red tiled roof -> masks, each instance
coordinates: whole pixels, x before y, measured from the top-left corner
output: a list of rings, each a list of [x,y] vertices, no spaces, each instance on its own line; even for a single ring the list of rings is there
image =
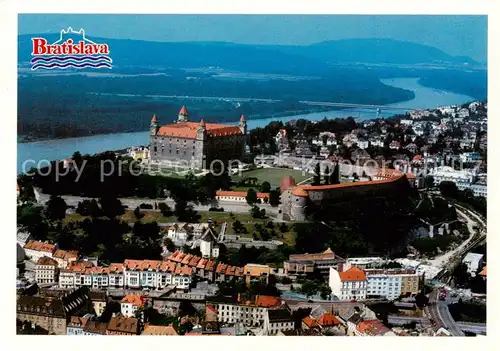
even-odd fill
[[[197,131],[201,123],[193,122],[181,122],[179,123],[171,124],[160,127],[157,134],[161,136],[180,137],[180,138],[195,139],[197,134]],[[242,133],[239,127],[213,123],[205,123],[205,128],[208,135],[213,137],[235,135],[241,135]]]
[[[36,265],[51,265],[56,266],[59,264],[55,260],[46,256],[42,256],[44,257],[41,257],[37,260]]]
[[[187,108],[183,105],[180,110],[179,113],[181,115],[188,115],[188,113]]]
[[[309,316],[306,317],[302,319],[303,323],[305,324],[310,328],[319,327],[319,324],[313,319]]]
[[[281,300],[277,297],[273,296],[261,295],[257,295],[255,301],[255,305],[261,307],[276,307],[280,306],[281,302]]]
[[[151,123],[157,123],[157,119],[155,113],[152,118]]]
[[[328,313],[324,313],[319,319],[318,317],[318,324],[322,326],[322,327],[333,326],[340,324],[340,321],[334,316],[331,313],[327,312]]]
[[[487,266],[484,266],[480,273],[478,274],[482,276],[487,276]]]
[[[339,274],[341,281],[362,281],[366,280],[366,275],[364,271],[356,267],[353,267],[344,272],[339,272]]]
[[[247,196],[247,192],[241,191],[227,191],[220,190],[216,191],[216,196],[222,196],[239,197],[244,198]],[[257,192],[257,198],[269,198],[269,193],[267,193]]]
[[[56,246],[55,245],[42,242],[38,241],[30,240],[25,244],[24,249],[29,249],[37,251],[48,252],[52,253],[56,250]]]
[[[360,333],[371,336],[378,336],[383,335],[388,332],[390,331],[390,329],[386,327],[383,323],[378,320],[367,320],[365,321],[361,321],[356,328]]]
[[[78,254],[78,251],[74,250],[72,250],[68,251],[59,249],[55,251],[53,255],[54,258],[59,258],[64,260],[68,260],[73,258],[77,258]]]
[[[119,302],[124,303],[131,304],[137,307],[143,307],[145,302],[143,296],[133,295],[128,295],[126,296]]]
[[[240,118],[240,121],[243,121],[241,122],[246,121],[244,114],[242,114]]]
[[[378,184],[383,184],[390,183],[396,181],[407,175],[401,173],[400,176],[388,179],[381,180],[365,181],[352,182],[346,183],[327,185],[320,185],[312,186],[314,185],[305,186],[307,185],[301,186],[297,186],[293,191],[293,195],[300,196],[308,196],[307,191],[316,191],[334,189],[343,188],[364,186],[368,186]]]
[[[109,267],[110,274],[111,273],[123,273],[123,264],[121,263],[111,263]]]

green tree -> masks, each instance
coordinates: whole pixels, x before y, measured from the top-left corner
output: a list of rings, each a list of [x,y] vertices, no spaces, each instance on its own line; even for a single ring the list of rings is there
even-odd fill
[[[278,206],[279,205],[279,201],[280,195],[278,191],[274,190],[269,193],[269,204],[274,207]]]
[[[106,196],[101,197],[99,201],[103,215],[104,215],[110,218],[113,218],[117,216],[121,215],[125,213],[123,205],[122,205],[120,200],[115,196],[108,195],[104,195]]]
[[[139,207],[136,207],[133,212],[135,217],[136,217],[137,220],[139,220],[144,217],[144,216],[143,212],[142,214]]]
[[[337,163],[331,175],[330,176],[329,184],[339,184],[340,182],[340,167],[338,163]]]
[[[53,220],[60,220],[65,219],[67,206],[65,201],[61,197],[53,195],[52,194],[49,200],[46,205],[45,214],[48,219]]]
[[[172,240],[170,238],[166,237],[164,237],[163,242],[164,246],[166,247],[169,252],[174,252],[176,251],[176,247]]]
[[[271,186],[269,182],[266,181],[262,182],[262,183],[260,188],[261,192],[268,193],[271,191]]]
[[[314,170],[313,181],[313,185],[320,185],[321,183],[321,174],[320,164],[318,163],[317,162]]]
[[[164,217],[170,217],[173,213],[169,205],[163,202],[161,202],[158,204],[158,208]]]
[[[324,172],[324,184],[327,185],[330,183],[330,169],[326,165]]]
[[[251,211],[250,209],[250,213],[252,217],[253,218],[260,218],[260,210],[258,206],[252,206]]]
[[[244,198],[246,199],[248,204],[251,205],[257,203],[257,194],[253,188],[249,188],[247,192],[247,196]]]

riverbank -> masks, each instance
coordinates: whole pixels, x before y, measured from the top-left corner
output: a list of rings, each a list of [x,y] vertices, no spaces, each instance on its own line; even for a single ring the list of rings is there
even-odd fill
[[[313,121],[328,118],[344,118],[351,116],[360,121],[379,117],[384,118],[400,113],[405,113],[403,108],[414,109],[433,109],[439,106],[464,103],[475,100],[469,96],[433,89],[419,85],[419,78],[394,78],[380,80],[385,84],[413,91],[415,95],[414,99],[386,106],[397,108],[393,110],[382,110],[379,115],[374,109],[329,109],[325,111],[294,115],[246,120],[249,130],[259,127],[263,127],[274,121],[279,120],[285,123],[290,120],[305,119]],[[18,162],[17,169],[19,173],[24,168],[23,163],[27,161],[34,167],[41,160],[49,160],[63,159],[69,157],[76,151],[85,154],[93,154],[109,150],[119,150],[138,145],[147,145],[149,141],[149,132],[143,132],[104,134],[75,138],[48,140],[25,143],[19,143],[17,148],[18,154]]]

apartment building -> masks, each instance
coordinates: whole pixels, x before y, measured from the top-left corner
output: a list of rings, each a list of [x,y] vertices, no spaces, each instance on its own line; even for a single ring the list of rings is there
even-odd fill
[[[35,272],[35,279],[37,283],[53,283],[57,282],[58,276],[58,266],[57,262],[53,259],[45,256],[43,256],[36,261]]]
[[[46,256],[47,257],[52,258],[53,253],[56,251],[56,245],[51,244],[44,242],[30,240],[25,244],[24,249],[25,253],[31,261],[35,262],[42,257]]]
[[[263,327],[265,335],[275,335],[279,332],[287,331],[291,331],[295,329],[295,320],[289,310],[285,308],[278,309],[268,309],[264,314],[264,322]]]
[[[367,278],[364,271],[356,267],[352,267],[342,273],[332,267],[331,266],[329,277],[329,286],[333,294],[341,300],[362,300],[366,299],[367,293]]]
[[[120,302],[121,310],[121,314],[126,317],[134,317],[136,312],[138,308],[142,308],[145,304],[145,300],[143,296],[133,295],[128,295],[123,298]]]
[[[258,295],[248,300],[239,295],[237,301],[230,299],[223,299],[215,300],[210,302],[217,312],[218,321],[222,323],[242,323],[247,326],[263,326],[266,316],[267,310],[280,308],[282,304],[281,300],[277,297],[271,296]]]
[[[53,253],[52,258],[57,261],[58,265],[59,268],[63,268],[67,267],[68,264],[77,260],[78,255],[78,251],[74,250],[70,250],[70,251],[58,249]]]

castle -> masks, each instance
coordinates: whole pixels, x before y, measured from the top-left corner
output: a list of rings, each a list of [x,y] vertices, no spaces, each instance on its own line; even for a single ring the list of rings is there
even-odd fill
[[[170,162],[196,169],[208,169],[213,161],[221,162],[226,165],[233,160],[240,160],[245,152],[247,133],[247,122],[242,114],[238,126],[234,126],[211,123],[205,123],[203,119],[199,122],[189,122],[187,109],[184,105],[180,110],[176,123],[160,126],[155,114],[152,118],[150,128],[150,160],[157,163]]]
[[[347,202],[370,197],[378,197],[391,196],[395,194],[401,194],[410,187],[414,187],[414,177],[408,174],[400,173],[389,178],[377,180],[325,185],[296,185],[295,178],[288,176],[283,178],[280,184],[281,197],[280,214],[282,218],[288,217],[289,219],[302,221],[306,219],[307,207],[312,204],[321,206],[325,200],[330,204]]]

